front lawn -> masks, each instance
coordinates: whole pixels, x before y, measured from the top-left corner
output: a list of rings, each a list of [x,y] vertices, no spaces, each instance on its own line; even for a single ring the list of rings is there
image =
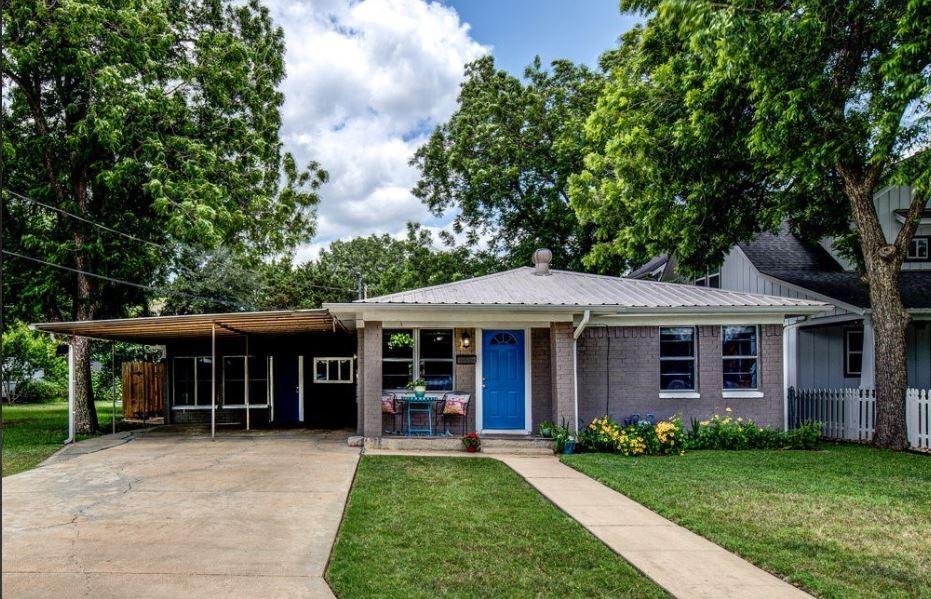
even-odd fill
[[[505,464],[489,459],[382,456],[363,456],[359,465],[340,532],[325,576],[338,597],[435,597],[620,596],[647,597],[664,596],[664,592],[536,492]]]
[[[628,458],[606,454],[563,455],[565,463],[770,571],[817,594],[830,597],[931,597],[931,457],[891,452],[853,445],[825,445],[820,451],[697,451],[670,457]]]
[[[68,429],[68,404],[64,402],[49,402],[51,403],[8,405],[2,405],[3,428],[2,433],[2,475],[6,476],[33,468],[60,448],[67,437]],[[99,401],[96,405],[101,432],[108,433],[111,429],[112,404],[108,401]],[[117,410],[118,424],[121,419],[118,403]],[[78,441],[88,437],[79,435]]]

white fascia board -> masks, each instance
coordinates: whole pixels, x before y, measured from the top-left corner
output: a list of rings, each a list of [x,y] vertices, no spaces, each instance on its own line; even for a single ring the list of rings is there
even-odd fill
[[[593,316],[588,326],[666,326],[689,325],[742,325],[773,324],[784,325],[784,314],[764,314],[729,313],[713,314],[684,313],[682,314],[622,314]]]

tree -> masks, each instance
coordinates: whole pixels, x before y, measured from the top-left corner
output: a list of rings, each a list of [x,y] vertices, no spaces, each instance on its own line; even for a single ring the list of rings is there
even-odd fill
[[[603,76],[586,67],[562,60],[553,62],[550,70],[544,70],[538,57],[525,71],[525,82],[495,68],[494,59],[489,55],[467,65],[457,110],[447,122],[437,128],[425,145],[419,148],[411,162],[421,170],[421,177],[413,191],[437,216],[455,210],[455,232],[466,231],[471,244],[487,237],[490,250],[503,253],[511,266],[528,263],[534,250],[544,246],[553,249],[555,267],[581,268],[580,258],[592,247],[592,228],[580,225],[568,202],[567,183],[569,175],[581,170],[584,144],[583,123],[594,107],[603,84]]]
[[[927,199],[931,178],[931,152],[923,151],[929,142],[929,101],[931,97],[931,3],[920,1],[735,0],[729,3],[625,0],[621,8],[651,12],[648,23],[625,38],[604,92],[585,128],[593,150],[585,159],[586,169],[571,181],[573,204],[582,219],[592,222],[610,237],[589,255],[593,262],[615,255],[674,250],[686,267],[697,268],[720,262],[729,247],[788,218],[801,233],[813,237],[830,234],[852,236],[861,253],[864,279],[869,285],[876,342],[877,409],[875,443],[885,447],[905,447],[906,329],[909,319],[898,288],[901,265]],[[914,199],[896,240],[885,240],[872,199],[873,191],[883,182],[913,185]]]
[[[31,331],[25,323],[17,322],[5,327],[2,338],[4,352],[3,375],[3,397],[9,405],[17,402],[28,389],[30,385],[40,377],[45,381],[63,387],[67,376],[67,362],[57,354],[57,343],[48,335]]]
[[[5,222],[12,223],[6,247],[53,264],[149,285],[166,283],[174,271],[178,243],[208,249],[224,244],[260,253],[280,251],[310,237],[314,224],[315,186],[326,177],[315,165],[302,171],[282,149],[279,138],[281,95],[278,87],[283,77],[283,35],[257,1],[197,0],[12,0],[2,5],[3,88],[10,101],[4,104],[4,156],[8,186],[20,196],[4,195]],[[83,320],[119,315],[144,303],[151,294],[88,275],[38,265],[23,258],[12,258],[5,274],[5,290],[22,290],[15,311],[38,313],[42,318]],[[87,340],[75,337],[77,431],[84,433],[96,431]],[[21,199],[22,195],[151,242],[141,243]]]

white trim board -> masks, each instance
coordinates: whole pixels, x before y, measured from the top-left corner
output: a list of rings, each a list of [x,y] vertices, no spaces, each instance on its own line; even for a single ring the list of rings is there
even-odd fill
[[[522,330],[524,334],[524,397],[525,424],[524,429],[483,429],[483,361],[484,329],[475,327],[476,349],[475,389],[476,405],[476,414],[475,418],[476,430],[479,434],[502,434],[529,435],[532,431],[532,400],[531,377],[531,327],[514,327],[503,327],[499,330]],[[491,330],[498,330],[497,328],[487,327]]]

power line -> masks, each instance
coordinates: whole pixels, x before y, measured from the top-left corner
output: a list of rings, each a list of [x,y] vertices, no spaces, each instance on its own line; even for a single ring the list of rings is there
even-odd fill
[[[177,295],[189,298],[220,303],[235,306],[242,309],[248,310],[252,308],[231,300],[226,300],[193,294],[181,291],[167,289],[146,285],[78,269],[53,263],[33,257],[6,250],[4,248],[3,254],[47,266],[104,280],[114,283],[159,293],[163,293]]]
[[[49,209],[86,223],[101,229],[150,246],[163,250],[168,248],[162,244],[143,239],[125,232],[109,227],[63,209],[26,196],[7,188],[7,192],[22,200],[34,203]]]
[[[50,205],[7,188],[2,188],[12,195],[24,201],[33,203],[109,232],[137,242],[143,243],[152,247],[174,254],[174,250],[168,246],[144,239],[113,228],[55,206]],[[355,293],[355,289],[346,288],[310,283],[305,283],[304,286],[327,290]],[[175,265],[192,276],[197,276],[199,273],[181,264]],[[182,242],[176,242],[181,246],[191,251],[196,252],[203,251]],[[228,258],[224,260],[214,253],[212,257],[219,260],[221,264],[228,266],[232,264]],[[172,202],[173,205],[181,206]]]

